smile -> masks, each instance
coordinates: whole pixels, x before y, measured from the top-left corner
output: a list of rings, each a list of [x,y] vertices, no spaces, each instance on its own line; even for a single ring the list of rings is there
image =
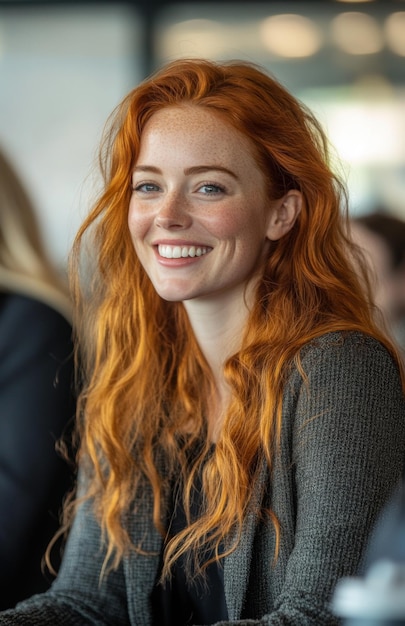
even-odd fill
[[[178,258],[197,257],[203,256],[211,249],[206,247],[192,246],[180,246],[162,245],[158,245],[158,249],[159,255],[165,258],[172,259]]]

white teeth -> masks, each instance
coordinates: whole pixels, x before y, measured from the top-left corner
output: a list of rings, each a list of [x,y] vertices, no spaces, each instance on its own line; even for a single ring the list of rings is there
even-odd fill
[[[158,249],[159,255],[165,258],[177,258],[198,257],[203,255],[207,253],[208,248],[204,247],[188,246],[178,246],[162,245],[158,245]]]

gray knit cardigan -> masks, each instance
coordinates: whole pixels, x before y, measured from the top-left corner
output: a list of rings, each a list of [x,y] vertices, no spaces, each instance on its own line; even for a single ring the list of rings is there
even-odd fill
[[[271,476],[263,462],[260,478],[252,487],[251,511],[246,517],[243,535],[237,549],[224,561],[224,581],[229,620],[220,625],[315,626],[338,624],[328,606],[338,578],[356,573],[371,529],[378,513],[399,480],[405,456],[405,405],[397,370],[386,350],[373,339],[357,333],[330,333],[312,342],[306,349],[303,359],[307,382],[294,370],[285,389],[281,451]],[[149,626],[151,622],[150,593],[156,577],[161,539],[151,523],[151,491],[147,487],[128,520],[128,528],[135,544],[141,544],[146,553],[131,553],[118,568],[100,583],[99,576],[104,553],[101,545],[99,528],[87,505],[79,511],[70,534],[61,570],[50,590],[0,614],[0,625],[40,626],[126,625]],[[281,524],[281,541],[278,559],[274,564],[275,536],[273,524],[253,514],[258,505],[272,507]]]

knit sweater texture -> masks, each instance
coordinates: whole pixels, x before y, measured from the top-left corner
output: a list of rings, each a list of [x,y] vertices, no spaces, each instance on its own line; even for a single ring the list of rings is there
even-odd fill
[[[332,626],[339,623],[331,612],[330,601],[337,581],[342,577],[357,574],[371,530],[380,511],[399,481],[405,457],[405,403],[397,369],[387,350],[374,339],[358,333],[329,333],[310,343],[303,353],[304,380],[296,369],[292,372],[284,391],[281,448],[271,474],[263,458],[259,479],[252,486],[251,506],[245,520],[242,537],[237,547],[224,561],[224,584],[229,620],[216,626]],[[50,590],[23,602],[13,609],[0,613],[0,626],[91,626],[151,626],[150,596],[156,577],[162,540],[152,523],[152,496],[150,488],[145,486],[141,500],[134,504],[133,514],[128,517],[128,529],[135,545],[142,545],[143,553],[133,552],[125,558],[119,567],[100,582],[99,577],[104,556],[99,527],[88,504],[81,507],[72,527],[60,572]],[[271,522],[254,514],[258,507],[272,507],[280,522],[281,539],[278,557],[274,563],[275,533]]]

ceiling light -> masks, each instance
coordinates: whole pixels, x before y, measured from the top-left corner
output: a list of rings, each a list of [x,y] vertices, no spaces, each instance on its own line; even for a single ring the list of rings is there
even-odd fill
[[[166,28],[157,39],[158,53],[162,58],[169,58],[173,56],[196,56],[201,57],[214,58],[222,52],[224,44],[224,38],[221,32],[221,27],[219,23],[213,20],[203,19],[194,19],[175,23],[171,26]]]
[[[350,54],[356,55],[373,54],[379,52],[383,47],[384,43],[381,29],[376,19],[366,13],[358,12],[344,12],[335,17],[332,21],[332,37],[336,44],[344,51]]]
[[[388,47],[395,53],[401,56],[405,56],[405,11],[393,13],[387,17],[384,26],[384,31]]]
[[[294,58],[305,57],[313,55],[318,51],[322,44],[322,36],[314,21],[306,17],[296,14],[280,14],[265,19],[260,26],[260,35],[264,46],[271,52],[279,56]]]

